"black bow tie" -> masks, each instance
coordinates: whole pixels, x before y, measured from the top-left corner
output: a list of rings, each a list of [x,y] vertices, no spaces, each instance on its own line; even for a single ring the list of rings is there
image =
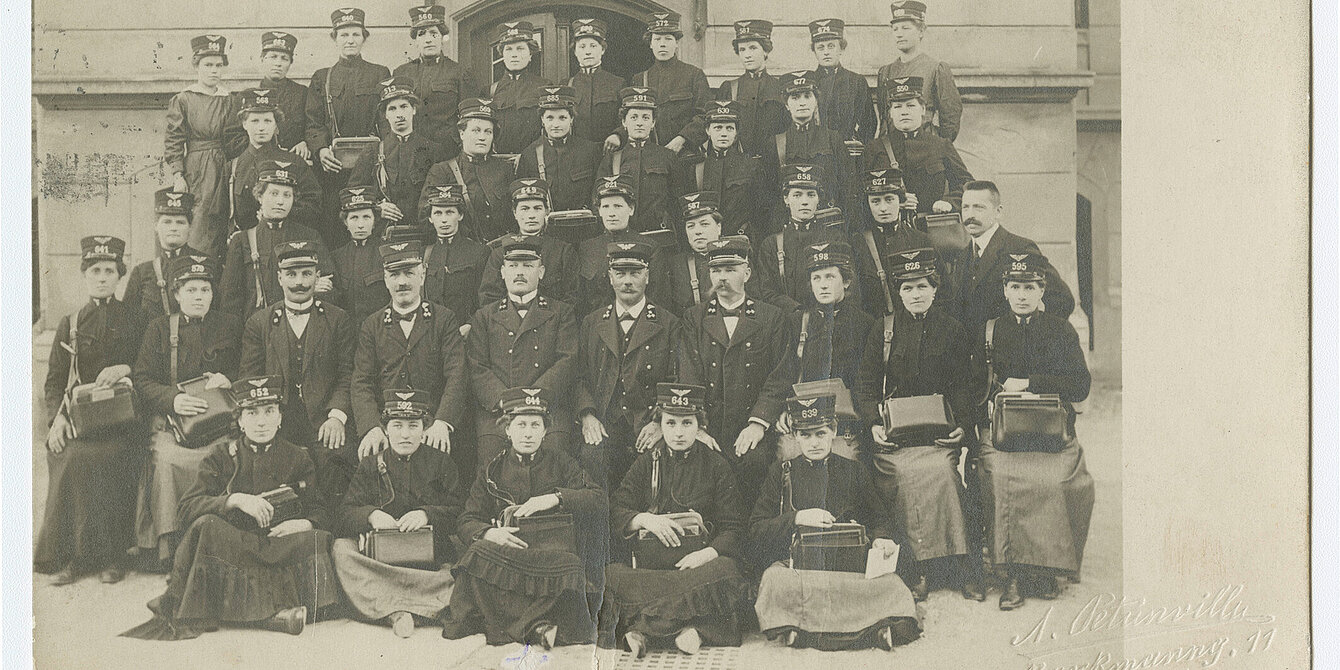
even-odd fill
[[[622,322],[626,321],[631,322],[635,322],[637,317],[630,312],[626,312],[619,316],[619,321]]]
[[[534,301],[526,302],[518,302],[514,300],[512,302],[513,307],[518,311],[524,311],[529,310],[534,306]]]
[[[400,321],[408,322],[413,320],[417,314],[417,310],[414,310],[408,313],[401,313],[392,309],[393,316]]]
[[[731,317],[738,317],[742,316],[743,311],[743,307],[739,307],[732,309],[728,309],[723,307],[720,311],[722,318]]]

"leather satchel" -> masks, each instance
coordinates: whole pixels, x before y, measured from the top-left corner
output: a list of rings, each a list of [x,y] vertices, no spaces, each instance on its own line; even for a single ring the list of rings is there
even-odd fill
[[[76,437],[90,437],[112,432],[136,421],[135,398],[133,388],[129,379],[122,379],[107,387],[97,387],[91,383],[74,386],[68,395],[67,414]]]
[[[179,444],[188,448],[199,448],[208,445],[231,432],[235,421],[233,414],[236,405],[228,388],[205,388],[208,378],[203,376],[177,384],[178,390],[204,400],[209,404],[207,410],[201,414],[187,417],[180,416],[174,413],[169,413],[167,418],[170,426]]]
[[[826,529],[798,526],[793,538],[790,553],[792,568],[798,570],[814,570],[865,573],[868,554],[868,540],[865,527],[857,523],[837,523]]]
[[[992,409],[992,425],[993,447],[999,451],[1020,452],[1028,451],[1056,453],[1064,448],[1069,439],[1068,411],[1058,394],[1040,394],[1021,392],[1000,392],[995,397]]]
[[[259,496],[269,502],[273,509],[270,526],[272,527],[282,522],[294,519],[303,518],[303,507],[300,499],[295,491],[287,484],[263,493]]]
[[[855,420],[860,419],[855,410],[851,393],[841,378],[832,378],[827,379],[796,383],[792,385],[794,396],[807,397],[814,395],[824,395],[831,394],[836,396],[836,413],[839,420]]]
[[[942,393],[918,396],[885,398],[879,407],[888,441],[903,446],[931,446],[936,439],[946,438],[955,429],[956,425],[950,405]]]
[[[432,569],[436,567],[433,526],[427,525],[413,531],[402,532],[397,529],[375,529],[364,534],[360,539],[360,548],[365,556],[382,563],[395,566]]]
[[[558,513],[524,517],[514,517],[516,506],[509,506],[504,510],[503,525],[518,528],[515,536],[525,542],[529,548],[577,553],[574,521],[571,513]]]
[[[362,136],[358,137],[338,137],[332,140],[330,147],[335,158],[341,162],[343,171],[352,170],[364,157],[373,155],[375,147],[380,147],[380,139],[374,136]]]
[[[950,257],[960,254],[967,249],[970,243],[970,237],[962,222],[960,213],[955,212],[940,214],[924,214],[925,231],[929,237],[933,247],[941,258]]]
[[[678,562],[684,557],[707,546],[707,529],[700,514],[694,511],[666,515],[684,530],[679,547],[666,547],[656,535],[644,530],[639,530],[632,554],[632,567],[636,569],[663,570],[674,570]]]
[[[574,243],[593,237],[600,228],[597,216],[587,209],[575,209],[551,212],[547,217],[545,232],[568,242]]]

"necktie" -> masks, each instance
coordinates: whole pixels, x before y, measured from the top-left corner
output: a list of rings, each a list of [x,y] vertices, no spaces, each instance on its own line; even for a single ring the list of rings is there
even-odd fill
[[[739,317],[741,314],[741,309],[737,307],[738,308],[732,309],[721,308],[720,312],[723,318],[734,317]]]
[[[520,302],[513,301],[512,304],[515,310],[519,313],[527,311],[533,306],[533,301],[524,303]]]
[[[397,312],[393,310],[393,314],[399,321],[406,322],[412,321],[416,315],[417,311],[412,311],[408,313],[403,313]]]

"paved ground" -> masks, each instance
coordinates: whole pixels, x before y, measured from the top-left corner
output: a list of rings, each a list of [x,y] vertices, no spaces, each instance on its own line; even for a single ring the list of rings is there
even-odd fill
[[[1121,593],[1121,390],[1097,387],[1086,412],[1077,423],[1090,471],[1096,482],[1096,501],[1081,583],[1070,586],[1055,604],[1032,600],[1017,612],[1000,612],[994,604],[999,592],[991,592],[986,603],[968,602],[952,591],[933,592],[924,606],[924,637],[891,653],[876,651],[830,653],[783,648],[756,633],[747,637],[743,648],[716,652],[692,665],[681,655],[650,656],[635,665],[625,654],[575,647],[545,652],[523,650],[521,646],[488,647],[481,635],[457,641],[442,640],[438,628],[422,628],[409,640],[396,639],[387,628],[350,621],[332,621],[313,624],[299,637],[249,630],[226,630],[181,642],[148,642],[117,637],[118,633],[149,618],[144,604],[163,590],[164,576],[132,574],[120,584],[107,586],[90,577],[68,587],[49,587],[47,576],[35,575],[33,597],[36,620],[34,651],[38,668],[331,668],[376,667],[453,669],[578,668],[613,670],[628,668],[782,669],[831,667],[870,668],[896,665],[905,668],[1028,668],[1028,653],[1038,654],[1039,645],[1022,639],[1054,608],[1056,620],[1069,620],[1088,600],[1103,593]],[[39,524],[46,485],[44,447],[34,443],[34,528]],[[34,362],[35,392],[45,375],[44,359]],[[1073,652],[1074,662],[1094,657],[1087,648]],[[1063,660],[1054,654],[1043,659],[1055,664]],[[37,344],[44,358],[46,345]]]

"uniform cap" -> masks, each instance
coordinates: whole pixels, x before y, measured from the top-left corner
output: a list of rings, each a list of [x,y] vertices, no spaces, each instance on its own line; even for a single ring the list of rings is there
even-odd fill
[[[191,215],[194,205],[194,195],[188,192],[177,192],[170,187],[166,187],[155,192],[155,214]]]
[[[599,19],[588,19],[576,19],[572,24],[571,28],[572,42],[575,43],[580,38],[589,37],[599,40],[603,46],[606,42],[606,36],[608,33],[608,27],[606,23]]]
[[[318,248],[316,243],[308,240],[295,240],[278,244],[274,248],[277,268],[281,270],[294,269],[305,267],[315,267],[318,263]]]
[[[422,263],[424,245],[422,241],[413,239],[391,242],[380,245],[378,249],[385,270],[395,270],[414,266]]]
[[[938,257],[933,248],[919,248],[886,254],[886,267],[896,281],[924,278],[936,273]]]
[[[863,192],[868,195],[875,195],[887,193],[897,193],[901,195],[904,191],[903,179],[901,171],[895,168],[888,168],[880,170],[865,171],[862,183]]]
[[[268,31],[261,34],[261,47],[262,53],[269,51],[281,51],[287,53],[291,56],[294,54],[298,40],[295,36],[289,33],[278,31]]]
[[[1047,259],[1040,254],[1030,253],[1022,254],[1009,254],[1009,265],[1002,275],[1002,281],[1044,281],[1046,271],[1049,266]]]
[[[662,382],[657,384],[657,391],[656,408],[665,413],[679,415],[691,415],[703,412],[705,408],[706,390],[703,386],[687,384]]]
[[[293,161],[278,161],[270,160],[262,163],[259,169],[258,182],[295,186],[297,182]]]
[[[222,56],[224,59],[224,64],[227,65],[227,56],[226,52],[227,44],[227,40],[224,36],[218,35],[210,34],[208,35],[202,35],[192,38],[190,42],[193,57],[198,58],[206,56]]]
[[[382,408],[381,415],[384,422],[393,419],[427,419],[431,416],[430,399],[428,392],[423,390],[409,389],[385,389],[382,394]]]
[[[812,42],[816,42],[833,39],[842,39],[844,36],[845,24],[844,20],[833,18],[815,20],[807,25],[809,29]]]
[[[357,8],[340,8],[331,13],[332,28],[337,30],[344,27],[353,26],[365,27],[365,14],[364,10]]]
[[[719,213],[718,194],[712,191],[701,191],[680,196],[682,217],[684,221],[706,214]]]
[[[659,12],[653,14],[649,17],[647,27],[644,35],[644,39],[649,40],[652,34],[671,34],[678,38],[683,38],[683,33],[680,26],[681,18],[679,14],[674,12]]]
[[[805,250],[806,261],[805,266],[807,272],[834,266],[852,271],[852,247],[844,241],[832,241],[809,245]]]
[[[741,105],[736,101],[715,101],[705,110],[705,121],[708,123],[738,123],[741,109]]]
[[[540,89],[539,109],[575,109],[577,98],[575,89],[568,86],[548,86]]]
[[[399,98],[407,98],[417,105],[421,101],[414,90],[414,81],[404,77],[394,77],[380,82],[380,99],[379,104],[383,106],[392,101]]]
[[[177,284],[194,279],[203,279],[211,282],[215,282],[215,267],[213,261],[208,256],[200,255],[182,255],[170,260],[167,273],[173,282]]]
[[[340,209],[344,212],[373,208],[375,204],[372,198],[372,188],[368,186],[360,186],[358,187],[349,187],[345,188],[340,191]]]
[[[645,87],[636,87],[630,86],[620,90],[619,94],[622,109],[631,109],[635,108],[652,109],[656,109],[656,95],[653,89]]]
[[[122,262],[126,243],[121,239],[113,236],[96,235],[81,238],[81,257],[83,261],[111,261]]]
[[[280,376],[269,376],[245,378],[233,383],[231,391],[235,404],[239,409],[262,406],[268,404],[279,404],[283,402],[283,381]]]
[[[888,101],[906,100],[916,98],[921,98],[923,85],[923,78],[914,76],[891,79],[886,85],[886,95]]]
[[[625,241],[607,243],[607,258],[610,269],[645,269],[649,267],[654,248],[652,245],[638,241]]]
[[[836,396],[832,393],[793,397],[787,400],[787,411],[791,418],[792,428],[800,430],[812,429],[827,425],[831,425],[837,423]]]
[[[446,9],[443,5],[426,5],[413,7],[408,10],[412,29],[424,28],[435,25],[441,28],[444,34],[448,31],[445,19]]]
[[[924,3],[917,0],[899,0],[891,3],[891,24],[907,20],[922,22],[926,21],[927,7]]]
[[[747,236],[735,235],[721,238],[710,243],[707,250],[709,267],[717,267],[747,264],[751,247]]]
[[[535,237],[514,234],[503,243],[503,260],[508,261],[537,261],[542,260],[542,241]]]
[[[505,415],[509,416],[528,415],[547,415],[549,402],[546,397],[548,394],[540,388],[517,387],[508,389],[501,394],[499,405]]]

